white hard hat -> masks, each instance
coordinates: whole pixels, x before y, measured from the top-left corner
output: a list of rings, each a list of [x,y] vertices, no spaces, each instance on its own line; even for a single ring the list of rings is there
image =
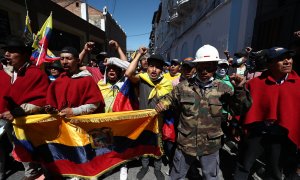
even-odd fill
[[[192,62],[203,62],[216,61],[220,61],[218,50],[214,47],[210,45],[205,45],[203,46],[197,50],[195,60]]]

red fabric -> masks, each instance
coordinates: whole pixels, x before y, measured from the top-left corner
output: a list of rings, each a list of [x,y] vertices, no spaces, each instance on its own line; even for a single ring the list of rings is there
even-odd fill
[[[5,99],[4,98],[5,95],[8,94],[9,89],[9,85],[7,85],[7,82],[10,82],[10,76],[5,72],[3,71],[5,70],[0,70],[0,88],[1,86],[0,91],[0,114],[8,110],[7,107],[7,103]]]
[[[286,81],[282,84],[278,85],[272,77],[268,75],[270,73],[265,72],[260,76],[249,81],[247,85],[253,100],[253,103],[250,109],[242,119],[244,124],[249,124],[255,122],[266,120],[270,120],[277,121],[279,125],[285,128],[289,131],[288,135],[291,140],[300,148],[300,113],[299,109],[300,95],[300,79],[298,75],[294,71],[290,73]]]
[[[162,132],[162,139],[168,141],[175,142],[176,138],[176,134],[174,124],[163,123]]]
[[[100,91],[97,85],[94,81],[91,76],[88,76],[76,78],[72,78],[68,77],[64,72],[60,77],[50,84],[47,95],[47,103],[56,109],[61,110],[68,107],[70,108],[77,107],[82,105],[89,104],[100,103],[100,105],[97,112],[103,112],[104,104],[104,100]]]
[[[66,175],[74,174],[79,175],[92,177],[90,176],[99,176],[108,171],[112,169],[116,166],[125,162],[129,159],[133,159],[141,156],[145,154],[152,154],[156,156],[161,156],[162,152],[158,146],[141,145],[132,148],[128,148],[128,149],[121,153],[114,151],[98,156],[85,163],[79,164],[66,160],[58,160],[54,162],[49,163],[45,163],[46,168],[52,172],[55,172],[59,174]]]
[[[11,99],[16,105],[20,105],[24,103],[27,103],[32,104],[38,106],[45,106],[46,104],[46,97],[47,89],[49,85],[49,81],[47,75],[38,68],[33,65],[30,65],[27,69],[23,71],[18,73],[18,76],[16,80],[12,85],[11,82],[11,77],[3,71],[1,71],[1,84],[5,85],[1,87],[1,92],[3,88],[6,93],[1,94],[1,101],[3,101],[3,95]],[[8,109],[10,108],[14,108],[12,104],[8,104]]]
[[[138,110],[138,101],[135,94],[133,85],[132,84],[129,79],[127,79],[122,86],[115,99],[112,110],[113,110],[113,112],[129,111],[134,110]]]
[[[91,67],[87,66],[86,69],[91,73],[93,78],[96,83],[98,83],[101,79],[105,78],[104,77],[99,68],[97,67]]]

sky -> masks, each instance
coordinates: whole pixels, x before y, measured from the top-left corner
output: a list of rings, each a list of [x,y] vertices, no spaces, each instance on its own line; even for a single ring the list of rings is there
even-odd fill
[[[149,38],[152,27],[152,20],[154,12],[158,10],[160,0],[87,0],[88,4],[102,11],[104,6],[107,6],[108,11],[121,27],[125,32],[127,36],[127,50],[134,50],[138,49],[142,45],[148,47],[149,43]]]

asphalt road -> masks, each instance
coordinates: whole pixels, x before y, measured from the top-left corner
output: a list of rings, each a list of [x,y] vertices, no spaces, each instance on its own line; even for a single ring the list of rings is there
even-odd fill
[[[22,164],[16,162],[9,166],[13,166],[8,168],[10,169],[6,172],[7,176],[7,180],[18,180],[22,179],[24,175],[24,171],[22,165]],[[137,161],[129,162],[128,165],[128,180],[135,180],[137,172],[140,170],[140,162],[136,160]],[[103,180],[119,180],[120,176],[120,167],[116,167],[115,169],[98,178],[98,179]],[[150,169],[146,175],[145,174],[144,180],[155,180],[156,178],[154,174],[154,171],[153,166],[150,166]],[[169,171],[168,170],[168,167],[163,165],[162,167],[162,171],[165,176],[165,180],[169,179],[165,172]]]

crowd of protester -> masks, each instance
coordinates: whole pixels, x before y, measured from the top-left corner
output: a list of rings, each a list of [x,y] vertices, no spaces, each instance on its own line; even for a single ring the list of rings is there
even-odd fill
[[[235,53],[232,58],[229,51],[224,51],[225,59],[221,59],[219,52],[216,48],[210,45],[200,46],[195,55],[181,59],[165,59],[159,54],[149,54],[147,47],[140,47],[133,58],[129,61],[117,42],[111,39],[109,46],[117,51],[119,57],[109,57],[106,52],[101,52],[84,64],[84,60],[94,47],[94,42],[87,42],[80,53],[73,47],[64,47],[60,53],[60,60],[45,65],[43,69],[35,66],[29,59],[32,49],[24,44],[21,38],[11,37],[2,48],[4,52],[0,67],[0,126],[5,128],[5,132],[0,135],[0,179],[5,179],[5,169],[10,160],[9,154],[12,147],[9,138],[13,132],[11,122],[17,117],[42,113],[56,113],[61,116],[68,117],[86,114],[114,112],[114,105],[120,102],[114,100],[127,79],[132,83],[137,99],[137,103],[132,105],[135,110],[150,109],[156,109],[162,120],[161,133],[163,142],[164,156],[158,159],[146,156],[140,157],[141,167],[136,176],[139,180],[144,178],[149,171],[149,161],[153,159],[155,177],[159,180],[165,179],[166,175],[171,179],[225,179],[246,180],[250,178],[255,179],[300,179],[300,160],[299,156],[300,138],[300,114],[297,108],[300,101],[300,78],[293,69],[293,62],[297,52],[281,47],[275,47],[256,52],[249,47]],[[41,176],[51,179],[58,178],[35,162],[22,162],[25,172],[24,179],[35,179]],[[128,166],[124,163],[120,169],[120,180],[127,179]],[[161,170],[163,164],[170,168],[166,173]]]

